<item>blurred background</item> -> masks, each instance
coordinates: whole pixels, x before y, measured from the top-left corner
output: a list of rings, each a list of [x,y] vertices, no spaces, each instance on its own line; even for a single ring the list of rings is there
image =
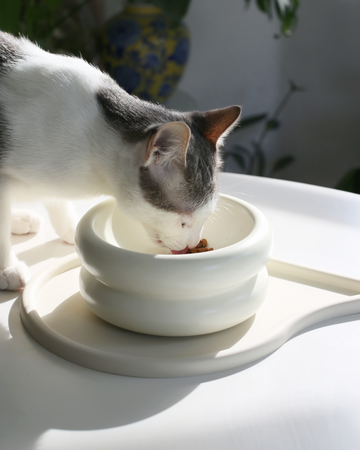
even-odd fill
[[[0,8],[0,29],[27,36],[49,51],[79,55],[110,73],[126,89],[142,98],[160,102],[180,110],[206,110],[237,104],[243,107],[242,126],[230,136],[223,151],[226,162],[224,170],[273,177],[360,192],[360,57],[358,47],[360,40],[360,2],[356,0],[158,0],[148,2],[132,0],[2,0]]]

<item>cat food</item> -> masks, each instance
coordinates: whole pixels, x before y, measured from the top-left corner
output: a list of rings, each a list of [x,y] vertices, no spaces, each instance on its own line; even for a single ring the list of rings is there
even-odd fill
[[[206,239],[204,238],[200,240],[200,241],[195,248],[189,249],[188,249],[187,253],[200,253],[208,251],[213,251],[213,248],[208,248],[207,246],[208,244]]]

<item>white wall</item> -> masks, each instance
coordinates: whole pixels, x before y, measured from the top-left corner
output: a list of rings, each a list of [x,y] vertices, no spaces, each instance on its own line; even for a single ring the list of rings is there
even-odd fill
[[[306,92],[296,94],[282,116],[282,127],[265,142],[265,146],[273,159],[285,154],[294,154],[297,159],[296,163],[277,175],[282,178],[327,186],[333,186],[348,168],[360,164],[360,106],[360,24],[360,2],[356,0],[302,0],[299,12],[299,26],[293,37],[277,40],[272,37],[278,30],[277,20],[271,22],[253,6],[246,12],[243,0],[193,0],[186,20],[192,35],[192,51],[186,72],[179,87],[192,95],[201,110],[235,104],[242,104],[244,116],[264,111],[273,111],[287,89],[287,80],[291,78],[306,88]],[[256,127],[232,138],[232,142],[253,139],[260,130]]]
[[[192,38],[192,43],[190,60],[182,81],[179,87],[189,92],[196,100],[200,109],[214,108],[231,104],[243,104],[248,114],[256,112],[263,107],[276,101],[276,90],[279,68],[279,43],[272,37],[277,29],[276,24],[270,22],[253,7],[246,9],[244,0],[192,0],[188,14],[185,21],[189,27]]]
[[[307,89],[306,93],[300,95],[289,107],[278,147],[279,152],[291,151],[297,155],[298,162],[284,173],[285,178],[328,186],[333,186],[351,166],[360,166],[360,38],[360,2],[356,0],[317,0],[302,2],[299,27],[292,39],[282,43],[281,77],[293,76]]]

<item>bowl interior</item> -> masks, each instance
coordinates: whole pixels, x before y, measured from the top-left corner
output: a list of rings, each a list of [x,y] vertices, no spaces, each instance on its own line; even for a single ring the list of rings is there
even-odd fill
[[[209,217],[204,226],[202,237],[207,239],[209,248],[213,246],[214,250],[226,247],[236,243],[248,236],[254,227],[255,220],[252,214],[247,207],[238,201],[227,196],[220,196],[216,211]],[[95,230],[100,237],[112,245],[132,251],[151,254],[171,254],[169,250],[165,248],[158,247],[151,241],[142,225],[123,213],[116,207],[112,215],[106,218],[100,217],[94,224]]]

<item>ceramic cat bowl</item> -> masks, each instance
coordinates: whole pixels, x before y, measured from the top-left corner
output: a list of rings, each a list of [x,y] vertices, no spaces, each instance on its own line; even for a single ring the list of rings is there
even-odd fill
[[[76,248],[82,264],[80,275],[80,291],[87,305],[97,316],[119,327],[141,333],[166,336],[185,336],[205,334],[229,328],[246,320],[256,312],[265,299],[268,275],[265,266],[270,257],[273,243],[272,231],[266,218],[257,208],[239,199],[221,194],[217,210],[205,223],[203,234],[214,251],[195,254],[172,255],[166,248],[159,255],[159,247],[155,247],[140,224],[124,214],[117,208],[115,200],[108,199],[89,210],[79,222],[76,232]]]

